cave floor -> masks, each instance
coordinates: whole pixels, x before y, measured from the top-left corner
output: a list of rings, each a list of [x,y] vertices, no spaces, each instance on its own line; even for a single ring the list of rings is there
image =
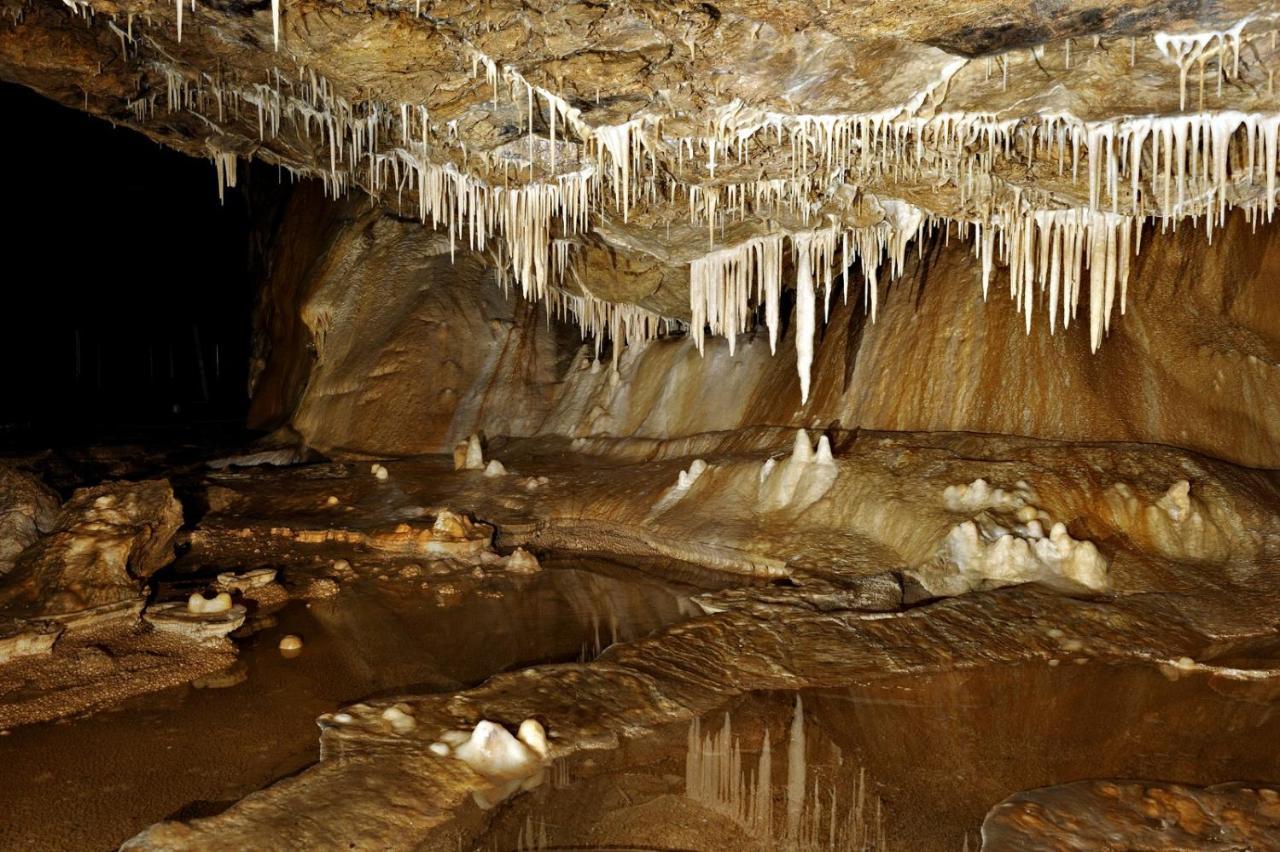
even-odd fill
[[[235,663],[190,683],[153,689],[88,715],[73,707],[0,736],[0,761],[27,781],[0,791],[0,845],[27,848],[128,848],[703,849],[978,849],[991,808],[1018,792],[1098,778],[1191,785],[1280,782],[1280,637],[1273,614],[1280,599],[1277,477],[1154,446],[1059,444],[1018,439],[877,433],[832,436],[836,459],[824,471],[793,461],[791,433],[764,431],[678,442],[496,441],[484,448],[506,471],[457,470],[449,457],[358,461],[174,471],[189,507],[180,558],[154,580],[152,600],[180,600],[221,572],[274,568],[283,594],[254,603],[234,641]],[[982,479],[1001,485],[1105,557],[1106,587],[1090,588],[1069,572],[1003,579],[985,575],[959,591],[933,588],[937,544],[963,519],[1015,528],[1002,505],[960,505],[944,491]],[[550,738],[546,765],[521,792],[489,809],[498,782],[440,751],[449,734],[491,719],[511,729],[536,718]],[[1217,823],[1186,821],[1186,799],[1159,800],[1154,815],[1207,842]],[[773,468],[801,471],[783,500],[765,484]],[[1262,809],[1241,819],[1280,838],[1280,817]],[[288,633],[304,638],[301,653],[286,657],[276,646]]]
[[[696,613],[687,596],[695,587],[658,582],[610,564],[581,559],[565,564],[552,563],[531,577],[500,578],[467,595],[423,591],[420,581],[398,578],[353,582],[338,596],[259,609],[234,636],[239,658],[223,672],[130,699],[97,714],[16,728],[0,738],[0,763],[24,784],[0,785],[0,849],[99,849],[114,847],[152,823],[171,816],[205,816],[319,759],[316,718],[360,699],[403,693],[447,693],[476,685],[491,674],[546,663],[593,659],[607,645],[641,636]],[[305,637],[302,652],[289,658],[276,649],[280,638],[289,634]]]

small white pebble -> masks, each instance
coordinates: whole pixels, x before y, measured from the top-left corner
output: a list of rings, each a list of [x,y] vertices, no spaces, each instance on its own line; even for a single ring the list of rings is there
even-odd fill
[[[1051,638],[1056,639],[1060,639],[1065,635],[1063,631],[1057,628],[1052,628],[1047,631],[1047,635]]]
[[[294,634],[290,634],[281,638],[278,645],[279,650],[283,652],[296,652],[301,650],[303,646],[302,638]]]
[[[445,757],[449,755],[451,750],[449,746],[442,742],[434,742],[428,747],[432,754],[442,757]]]
[[[1174,666],[1181,670],[1191,670],[1195,668],[1196,664],[1192,658],[1184,656],[1174,662]]]
[[[338,505],[340,501],[338,497],[330,494],[326,501],[326,505],[330,506],[334,506]]]
[[[332,720],[336,723],[345,725],[354,722],[354,717],[347,713],[338,713],[333,715]]]

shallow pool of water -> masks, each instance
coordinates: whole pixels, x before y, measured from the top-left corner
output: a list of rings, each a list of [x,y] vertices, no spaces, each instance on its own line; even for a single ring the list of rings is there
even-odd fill
[[[615,753],[583,753],[563,774],[570,781],[512,801],[508,811],[496,817],[477,846],[488,851],[515,848],[524,836],[547,837],[547,848],[658,848],[962,850],[979,848],[981,822],[990,808],[1014,792],[1084,779],[1117,778],[1161,780],[1206,785],[1234,780],[1280,781],[1280,716],[1275,683],[1230,681],[1204,672],[1164,672],[1152,665],[1050,665],[1029,663],[944,673],[869,679],[840,689],[802,692],[801,726],[797,729],[796,693],[757,693],[739,699],[700,720],[693,750],[688,725],[673,725],[649,737],[626,743]],[[753,787],[767,772],[771,791],[762,800]],[[760,761],[766,730],[772,754]],[[690,795],[690,777],[703,776]],[[727,716],[732,732],[722,736]]]
[[[599,563],[575,568],[553,567],[531,577],[491,580],[452,599],[423,593],[415,583],[362,581],[332,598],[307,604],[294,603],[260,620],[258,631],[240,640],[240,662],[224,676],[143,696],[95,716],[17,729],[0,738],[0,849],[111,849],[146,826],[166,817],[205,815],[318,760],[317,716],[372,695],[455,691],[476,684],[493,673],[546,662],[591,658],[612,642],[630,640],[696,613],[683,587]],[[289,633],[300,635],[305,644],[299,656],[287,659],[276,649],[280,638]]]

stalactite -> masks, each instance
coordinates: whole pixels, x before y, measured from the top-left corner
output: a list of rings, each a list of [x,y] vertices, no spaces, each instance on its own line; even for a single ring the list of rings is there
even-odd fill
[[[152,63],[167,79],[168,108],[203,115],[212,104],[221,122],[225,104],[255,106],[260,141],[270,141],[288,124],[328,158],[327,169],[289,167],[291,174],[316,176],[334,196],[360,184],[372,194],[417,192],[419,218],[447,232],[452,245],[483,252],[500,243],[503,280],[515,283],[525,298],[554,302],[592,333],[639,341],[655,334],[661,318],[633,305],[606,305],[579,285],[580,297],[564,290],[570,238],[589,231],[614,211],[627,223],[637,205],[687,205],[689,223],[706,229],[708,252],[690,263],[690,334],[701,352],[706,332],[727,336],[730,354],[762,306],[772,351],[777,347],[784,239],[791,239],[797,298],[797,369],[807,402],[820,285],[826,318],[837,260],[847,300],[849,269],[861,260],[864,308],[876,319],[883,263],[890,278],[901,274],[909,242],[937,221],[929,212],[892,199],[880,199],[885,221],[870,227],[848,228],[830,224],[828,203],[840,188],[922,181],[955,186],[963,214],[947,214],[972,229],[986,297],[998,260],[1009,266],[1010,292],[1030,331],[1034,304],[1046,303],[1050,332],[1076,318],[1085,268],[1088,273],[1091,348],[1097,348],[1108,329],[1116,300],[1124,312],[1129,259],[1149,215],[1166,227],[1203,214],[1210,235],[1237,206],[1251,219],[1274,217],[1280,112],[1218,110],[1087,122],[1065,112],[1016,116],[940,109],[948,88],[969,62],[956,58],[896,106],[863,113],[806,115],[765,110],[736,99],[710,110],[706,126],[685,137],[667,135],[658,116],[646,113],[616,124],[599,124],[564,97],[464,43],[475,77],[482,73],[496,106],[503,89],[519,107],[530,150],[528,176],[484,152],[470,154],[456,120],[434,124],[425,105],[345,100],[324,76],[299,66],[296,82],[276,76],[250,85],[208,75],[191,79],[165,63]],[[1221,77],[1258,76],[1240,52],[1263,36],[1245,20],[1222,32],[1155,36],[1155,49],[1172,61],[1184,72],[1209,54],[1218,57]],[[1078,209],[1056,209],[1050,199],[1021,197],[997,176],[998,165],[1039,160],[1058,163],[1059,173],[1087,189],[1088,204]],[[731,223],[777,217],[789,223],[767,225],[772,233],[725,247],[722,234]],[[783,157],[791,174],[728,178],[763,150]],[[154,104],[140,99],[128,103],[135,120],[144,121]],[[546,109],[547,140],[535,139],[536,111]],[[235,159],[216,158],[222,189]],[[273,40],[279,45],[279,0],[272,0]]]

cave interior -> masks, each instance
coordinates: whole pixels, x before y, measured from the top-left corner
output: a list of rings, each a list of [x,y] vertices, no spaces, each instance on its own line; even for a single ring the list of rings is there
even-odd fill
[[[0,154],[9,163],[0,357],[0,849],[173,850],[1280,850],[1280,555],[1280,7],[1272,0],[806,2],[310,0],[0,0]]]

